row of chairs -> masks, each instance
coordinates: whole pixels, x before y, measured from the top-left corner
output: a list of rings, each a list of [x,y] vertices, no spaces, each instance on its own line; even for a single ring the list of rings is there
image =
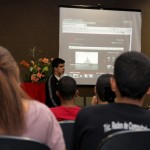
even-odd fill
[[[119,131],[109,135],[104,139],[101,141],[97,149],[98,150],[149,150],[150,148],[150,130],[137,131],[125,130],[123,131]],[[74,122],[75,121],[61,121],[60,124],[62,128],[66,145],[67,149],[67,150],[71,150],[71,146],[72,140],[71,142],[72,137]]]
[[[15,136],[0,136],[0,150],[50,150],[48,146],[32,139],[28,138],[19,137]]]
[[[98,150],[149,150],[150,148],[150,130],[140,131],[134,131],[128,130],[126,131],[122,131],[116,132],[107,136],[106,138],[101,141],[97,149]],[[12,136],[0,136],[0,150],[50,150],[48,146],[32,139],[20,137]],[[62,128],[66,145],[67,150],[70,150],[71,148],[71,142],[74,123],[74,121],[61,121],[60,124],[61,128]]]
[[[19,137],[15,136],[0,136],[0,150],[50,150],[49,147],[44,144],[41,143],[32,139],[28,138]],[[70,150],[71,146],[71,142],[73,129],[74,121],[68,120],[66,121],[60,121],[60,125],[63,131],[63,133],[64,137],[67,150]]]
[[[100,141],[100,145],[99,145],[97,150],[149,150],[150,148],[150,130],[136,131],[126,130],[128,131],[122,131],[116,132],[107,136],[101,143]]]

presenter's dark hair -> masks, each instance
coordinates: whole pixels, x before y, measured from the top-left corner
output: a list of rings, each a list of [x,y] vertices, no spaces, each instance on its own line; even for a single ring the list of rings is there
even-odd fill
[[[125,97],[135,99],[141,99],[147,91],[150,86],[150,58],[143,54],[139,52],[131,51],[133,52],[126,52],[122,54],[116,59],[114,67],[114,75],[118,89],[122,97]]]
[[[110,103],[114,102],[115,97],[116,97],[114,92],[111,90],[110,79],[111,77],[115,77],[111,74],[104,74],[98,77],[100,78],[97,79],[96,88],[96,92],[101,101],[105,102],[106,100],[109,104]]]
[[[75,96],[77,88],[76,82],[73,78],[68,76],[65,76],[61,78],[58,82],[58,90],[61,97],[66,100],[70,100]]]
[[[57,68],[59,64],[64,64],[65,62],[66,61],[60,58],[54,58],[52,62],[52,67],[54,70],[55,66]]]

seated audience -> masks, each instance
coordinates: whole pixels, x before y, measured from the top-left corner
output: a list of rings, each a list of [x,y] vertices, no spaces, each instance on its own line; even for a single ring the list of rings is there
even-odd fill
[[[111,89],[110,80],[110,78],[114,76],[111,74],[104,74],[100,76],[99,77],[97,80],[96,85],[94,89],[95,96],[93,96],[91,103],[92,105],[99,104],[105,104],[114,102],[116,96],[115,95],[115,91],[114,93]]]
[[[76,82],[72,77],[66,76],[62,77],[58,82],[58,89],[57,94],[60,99],[61,103],[61,106],[51,108],[51,110],[54,114],[56,117],[58,121],[67,120],[75,120],[76,116],[80,109],[80,107],[76,106],[74,102],[75,102],[75,98],[77,94],[78,91],[77,88]]]
[[[121,130],[145,130],[150,129],[150,112],[141,106],[143,106],[145,96],[150,93],[150,58],[141,53],[136,52],[132,51],[133,52],[126,52],[122,54],[116,59],[114,67],[114,78],[111,78],[111,86],[112,90],[116,93],[117,101],[113,103],[105,105],[98,105],[86,107],[81,109],[76,118],[74,130],[73,147],[74,150],[96,150],[98,145],[103,138],[112,133]]]
[[[16,62],[12,56],[9,51],[2,47],[0,47],[0,94],[1,98],[0,103],[0,134],[3,135],[11,135],[31,138],[47,145],[48,145],[51,150],[65,150],[65,146],[63,136],[63,134],[58,122],[51,111],[49,111],[49,108],[43,104],[37,101],[33,100],[30,99],[21,88],[19,85],[20,81],[19,76],[19,69]]]

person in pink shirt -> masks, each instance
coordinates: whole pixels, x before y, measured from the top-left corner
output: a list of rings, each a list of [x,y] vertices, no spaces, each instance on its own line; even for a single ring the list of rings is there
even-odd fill
[[[67,120],[75,120],[76,117],[78,113],[81,108],[75,105],[74,100],[75,102],[75,98],[78,93],[76,82],[73,78],[68,76],[65,76],[61,78],[58,82],[58,89],[57,94],[59,97],[61,101],[61,106],[50,108],[51,110],[54,114],[58,121]]]
[[[20,80],[19,69],[17,64],[10,52],[6,49],[2,47],[0,47],[0,97],[1,95],[0,104],[0,135],[10,135],[30,138],[32,139],[40,142],[47,145],[51,150],[64,150],[66,149],[65,145],[62,131],[60,126],[58,122],[54,116],[52,112],[50,112],[48,107],[45,105],[28,97],[26,93],[21,89],[20,84],[19,86]]]

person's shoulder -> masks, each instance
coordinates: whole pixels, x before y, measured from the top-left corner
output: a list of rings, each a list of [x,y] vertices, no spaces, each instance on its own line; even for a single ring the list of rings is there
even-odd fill
[[[82,107],[76,106],[71,107],[69,106],[61,106],[60,109],[64,111],[69,112],[79,111],[81,108]]]
[[[51,80],[51,79],[55,78],[54,74],[51,74],[47,79],[47,81]]]
[[[29,108],[26,114],[27,120],[28,127],[29,126],[33,126],[31,125],[35,123],[40,124],[44,124],[44,125],[46,128],[47,130],[51,124],[55,124],[56,122],[56,120],[53,113],[50,110],[44,103],[39,102],[35,100],[30,100],[29,104]],[[39,127],[38,124],[37,126]]]
[[[58,79],[54,76],[56,75],[52,74],[49,79],[50,80],[54,82],[58,82]]]
[[[30,102],[30,106],[29,109],[30,107],[29,113],[32,114],[33,114],[41,116],[47,115],[45,116],[51,116],[51,114],[52,114],[50,110],[45,104],[35,100],[31,100]]]
[[[76,106],[75,105],[74,109],[80,110],[81,108],[82,107]]]
[[[114,104],[96,104],[98,105],[86,106],[80,109],[82,110],[79,111],[79,115],[86,116],[96,114],[100,114],[106,112],[112,108],[113,106],[114,108]]]
[[[53,76],[53,74],[52,74],[48,76],[45,82],[47,85],[49,81],[49,79],[50,81]]]
[[[50,110],[56,112],[54,111],[62,110],[62,106],[56,106],[58,107],[53,107],[49,108]]]
[[[110,107],[111,104],[98,104],[96,105],[86,106],[81,109],[84,111],[88,111],[102,109],[108,109],[106,108]]]
[[[93,106],[86,106],[82,107],[81,111],[80,109],[79,116],[81,114],[85,114],[85,115],[94,111],[98,110],[101,106],[99,105],[95,105]]]

